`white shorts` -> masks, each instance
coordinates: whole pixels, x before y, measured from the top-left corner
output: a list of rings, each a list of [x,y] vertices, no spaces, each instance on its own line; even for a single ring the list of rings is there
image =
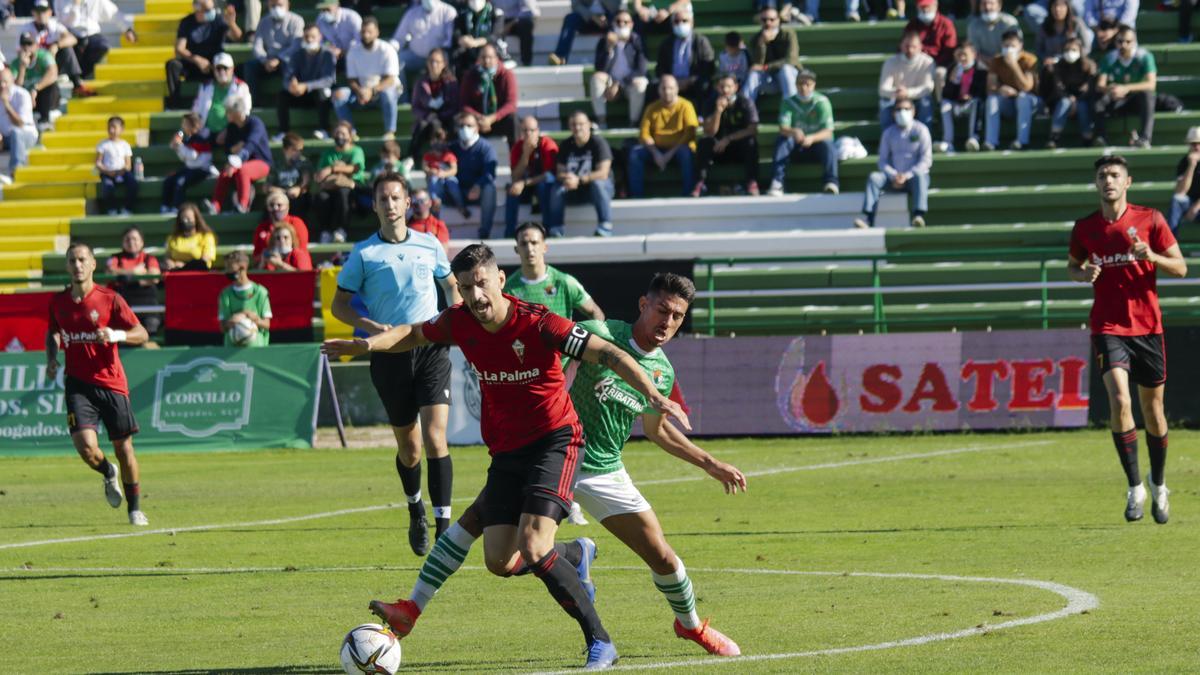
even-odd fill
[[[649,511],[652,507],[635,486],[624,468],[614,472],[595,474],[579,470],[574,488],[575,499],[588,514],[601,522],[611,516]]]

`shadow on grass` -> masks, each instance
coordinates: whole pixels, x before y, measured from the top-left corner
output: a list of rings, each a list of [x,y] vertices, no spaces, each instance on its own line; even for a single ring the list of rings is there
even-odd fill
[[[734,530],[685,532],[669,532],[670,538],[689,537],[700,537],[709,538],[734,536],[759,537],[785,535],[814,536],[841,535],[926,533],[945,533],[1014,530],[1061,530],[1068,529],[1091,530],[1111,530],[1126,529],[1125,524],[1093,524],[1081,523],[1070,525],[1048,524],[1014,524],[970,525],[947,527],[875,528],[865,528],[793,530],[764,530],[756,531]]]

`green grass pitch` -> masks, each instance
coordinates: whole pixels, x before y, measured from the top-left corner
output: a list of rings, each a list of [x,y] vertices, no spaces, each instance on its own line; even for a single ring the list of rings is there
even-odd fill
[[[676,672],[1185,672],[1200,664],[1196,630],[1200,623],[1197,432],[1173,431],[1167,484],[1173,488],[1171,523],[1123,522],[1124,483],[1106,430],[1064,433],[952,435],[710,441],[703,445],[750,474],[750,493],[731,497],[701,473],[645,443],[630,444],[626,461],[693,577],[700,614],[740,643],[747,660],[713,665],[696,645],[673,637],[670,611],[642,564],[598,525],[562,527],[560,538],[591,536],[599,543],[597,606],[627,666]],[[205,673],[337,673],[339,640],[349,628],[371,620],[366,601],[407,595],[420,561],[407,548],[402,496],[390,449],[142,455],[143,501],[153,532],[142,536],[97,538],[132,533],[123,513],[105,505],[100,478],[74,458],[0,459],[0,672]],[[463,569],[442,589],[403,646],[405,671],[442,673],[548,671],[581,667],[583,645],[577,628],[532,576],[501,580],[485,573],[478,544]],[[481,485],[487,458],[479,448],[455,449],[456,508],[461,509]],[[1007,622],[1056,613],[1069,600],[1047,589],[997,580],[1051,582],[1096,596],[1098,607],[1043,622],[997,629]],[[952,640],[931,638],[968,629],[974,634]],[[917,642],[870,650],[856,648],[912,640]]]

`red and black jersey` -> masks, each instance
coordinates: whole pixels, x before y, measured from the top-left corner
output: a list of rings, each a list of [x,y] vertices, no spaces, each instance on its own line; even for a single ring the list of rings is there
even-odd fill
[[[1091,329],[1093,334],[1132,336],[1163,333],[1163,326],[1156,288],[1156,267],[1152,262],[1135,260],[1130,251],[1134,244],[1134,235],[1157,253],[1163,253],[1177,242],[1160,212],[1151,208],[1129,204],[1123,214],[1115,221],[1108,221],[1099,210],[1075,223],[1070,240],[1070,255],[1077,260],[1090,262],[1101,267],[1101,273],[1094,283],[1094,301],[1091,313]]]
[[[568,394],[560,361],[562,353],[577,358],[582,355],[589,333],[573,322],[552,313],[544,306],[525,302],[506,293],[504,297],[513,305],[508,322],[496,333],[489,333],[462,304],[454,305],[422,326],[424,337],[431,342],[459,346],[479,379],[482,396],[481,432],[490,454],[500,454],[523,447],[560,427],[576,423],[578,419]]]
[[[65,371],[67,375],[80,381],[93,384],[121,394],[128,394],[128,385],[116,344],[102,344],[98,337],[98,329],[108,327],[118,330],[129,330],[139,325],[139,321],[123,298],[109,288],[93,284],[92,290],[78,302],[74,299],[69,288],[53,296],[50,303],[49,330],[59,335],[65,352]]]

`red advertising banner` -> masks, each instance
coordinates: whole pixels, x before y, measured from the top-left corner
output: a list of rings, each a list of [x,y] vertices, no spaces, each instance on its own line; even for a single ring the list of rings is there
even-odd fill
[[[232,282],[224,275],[210,272],[172,272],[164,275],[165,311],[165,329],[217,334],[221,331],[217,317],[219,293]],[[277,331],[309,328],[312,324],[316,277],[315,271],[251,274],[250,279],[261,284],[268,289],[273,315],[271,329]]]
[[[44,350],[45,340],[47,330],[50,299],[56,291],[47,292],[0,294],[0,351],[9,352],[36,351]]]

